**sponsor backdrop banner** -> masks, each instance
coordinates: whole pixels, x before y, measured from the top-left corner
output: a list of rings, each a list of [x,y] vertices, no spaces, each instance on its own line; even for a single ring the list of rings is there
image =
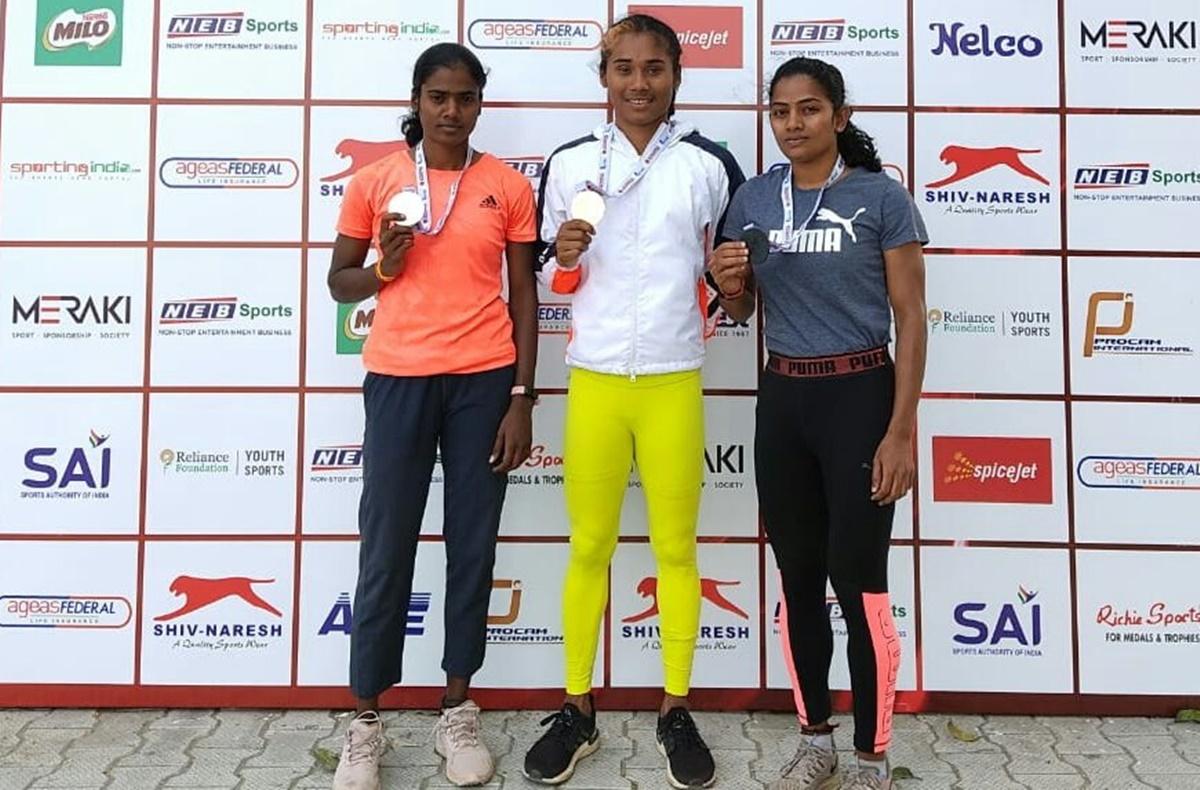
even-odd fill
[[[1194,0],[1029,0],[966,4],[949,0],[662,0],[439,0],[422,4],[379,0],[0,0],[0,656],[0,704],[338,705],[345,681],[357,559],[356,513],[362,478],[361,348],[374,320],[375,301],[335,305],[325,285],[336,216],[353,173],[400,149],[415,57],[437,41],[469,45],[490,70],[476,143],[538,186],[550,151],[607,120],[597,73],[601,36],[612,20],[634,10],[660,16],[678,30],[685,55],[677,112],[731,152],[750,175],[781,159],[763,110],[771,71],[794,55],[828,59],[843,69],[858,123],[876,138],[887,173],[910,189],[928,224],[928,369],[914,448],[918,487],[897,506],[891,562],[892,607],[903,650],[899,703],[906,710],[1003,701],[1051,711],[1091,705],[1150,711],[1166,698],[1199,694],[1200,598],[1195,592],[1200,496],[1200,260],[1194,230],[1200,204],[1200,10]],[[790,705],[779,639],[777,570],[759,523],[754,485],[754,393],[762,358],[760,317],[741,324],[722,313],[709,293],[704,494],[699,526],[703,604],[694,682],[704,705]],[[507,706],[550,702],[562,676],[560,588],[569,548],[561,463],[570,298],[542,293],[533,457],[511,476],[488,624],[489,659],[476,684]],[[631,475],[595,677],[616,699],[651,705],[661,679],[656,578],[639,478]],[[435,467],[406,627],[405,685],[436,686],[445,630],[441,465]],[[840,607],[828,598],[839,650],[832,685],[847,689]]]

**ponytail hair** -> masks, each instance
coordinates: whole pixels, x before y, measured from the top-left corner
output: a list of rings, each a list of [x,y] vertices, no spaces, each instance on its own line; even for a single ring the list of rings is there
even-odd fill
[[[477,85],[481,102],[487,79],[486,71],[476,55],[472,51],[457,43],[444,42],[429,47],[419,56],[414,66],[410,110],[400,123],[407,145],[411,148],[416,146],[423,138],[424,132],[419,115],[419,101],[422,86],[437,69],[461,66],[465,67]]]
[[[803,57],[796,57],[785,62],[776,71],[771,81],[769,95],[773,96],[775,88],[781,79],[794,76],[808,76],[821,85],[835,112],[845,107],[846,92],[843,76],[835,66],[819,59]],[[837,150],[848,167],[859,167],[872,172],[881,172],[882,164],[872,137],[848,120],[844,130],[837,133]]]

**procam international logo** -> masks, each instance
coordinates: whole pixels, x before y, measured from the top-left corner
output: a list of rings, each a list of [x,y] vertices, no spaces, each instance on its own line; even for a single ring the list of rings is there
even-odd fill
[[[120,66],[122,54],[123,16],[123,0],[37,0],[36,35],[34,62],[36,66]]]

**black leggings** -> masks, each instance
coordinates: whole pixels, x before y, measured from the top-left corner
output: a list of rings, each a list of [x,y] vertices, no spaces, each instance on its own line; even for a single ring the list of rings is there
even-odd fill
[[[782,577],[784,608],[780,618],[785,655],[791,674],[798,714],[803,725],[824,723],[831,715],[828,675],[833,651],[833,636],[826,599],[826,578],[831,581],[846,622],[855,719],[855,748],[866,753],[882,753],[889,744],[900,649],[887,592],[887,559],[894,506],[879,506],[870,499],[873,457],[888,425],[893,406],[894,368],[889,364],[863,372],[812,378],[791,378],[767,370],[761,376],[756,418],[755,453],[760,510]]]

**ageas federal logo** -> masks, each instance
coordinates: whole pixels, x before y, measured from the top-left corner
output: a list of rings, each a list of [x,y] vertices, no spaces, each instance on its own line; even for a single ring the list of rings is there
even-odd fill
[[[1076,472],[1079,483],[1089,488],[1191,491],[1200,490],[1200,458],[1177,456],[1151,456],[1085,455],[1077,465]]]
[[[104,596],[75,594],[65,595],[40,595],[0,595],[0,628],[75,629],[122,629],[131,621],[132,608],[128,599],[122,596]]]
[[[1043,149],[1010,146],[976,147],[952,144],[944,147],[940,154],[940,162],[953,169],[950,173],[925,185],[924,200],[927,204],[942,207],[945,213],[992,216],[999,215],[1035,215],[1049,209],[1051,201],[1050,181],[1038,168],[1043,166]],[[1004,188],[972,188],[965,184],[961,187],[948,188],[961,182],[975,182],[983,174],[991,175],[995,184],[995,178],[1004,178]]]
[[[299,168],[295,160],[284,157],[220,157],[191,156],[187,157],[172,157],[165,159],[159,169],[160,182],[166,187],[174,189],[289,189],[297,183],[299,176]]]
[[[325,636],[331,634],[351,635],[353,624],[352,598],[349,592],[341,592],[332,606],[318,630],[318,636]],[[432,592],[413,592],[410,595],[406,618],[405,637],[422,637],[426,630],[426,620],[431,608]]]
[[[110,435],[91,429],[84,444],[72,447],[62,447],[50,445],[29,448],[24,455],[24,467],[29,474],[21,480],[20,498],[25,499],[107,499],[112,478],[112,447],[107,445]]]
[[[957,629],[953,636],[952,654],[968,656],[1003,656],[1017,658],[1035,658],[1043,655],[1042,608],[1037,591],[1022,585],[1018,585],[1015,599],[1004,602],[970,600],[956,605],[953,611],[953,618]]]
[[[599,49],[603,28],[599,21],[575,19],[482,18],[471,21],[467,30],[468,43],[478,49],[519,49],[557,51],[588,51]]]
[[[123,29],[123,0],[37,0],[36,29],[36,43],[34,49],[34,66],[121,66]]]

